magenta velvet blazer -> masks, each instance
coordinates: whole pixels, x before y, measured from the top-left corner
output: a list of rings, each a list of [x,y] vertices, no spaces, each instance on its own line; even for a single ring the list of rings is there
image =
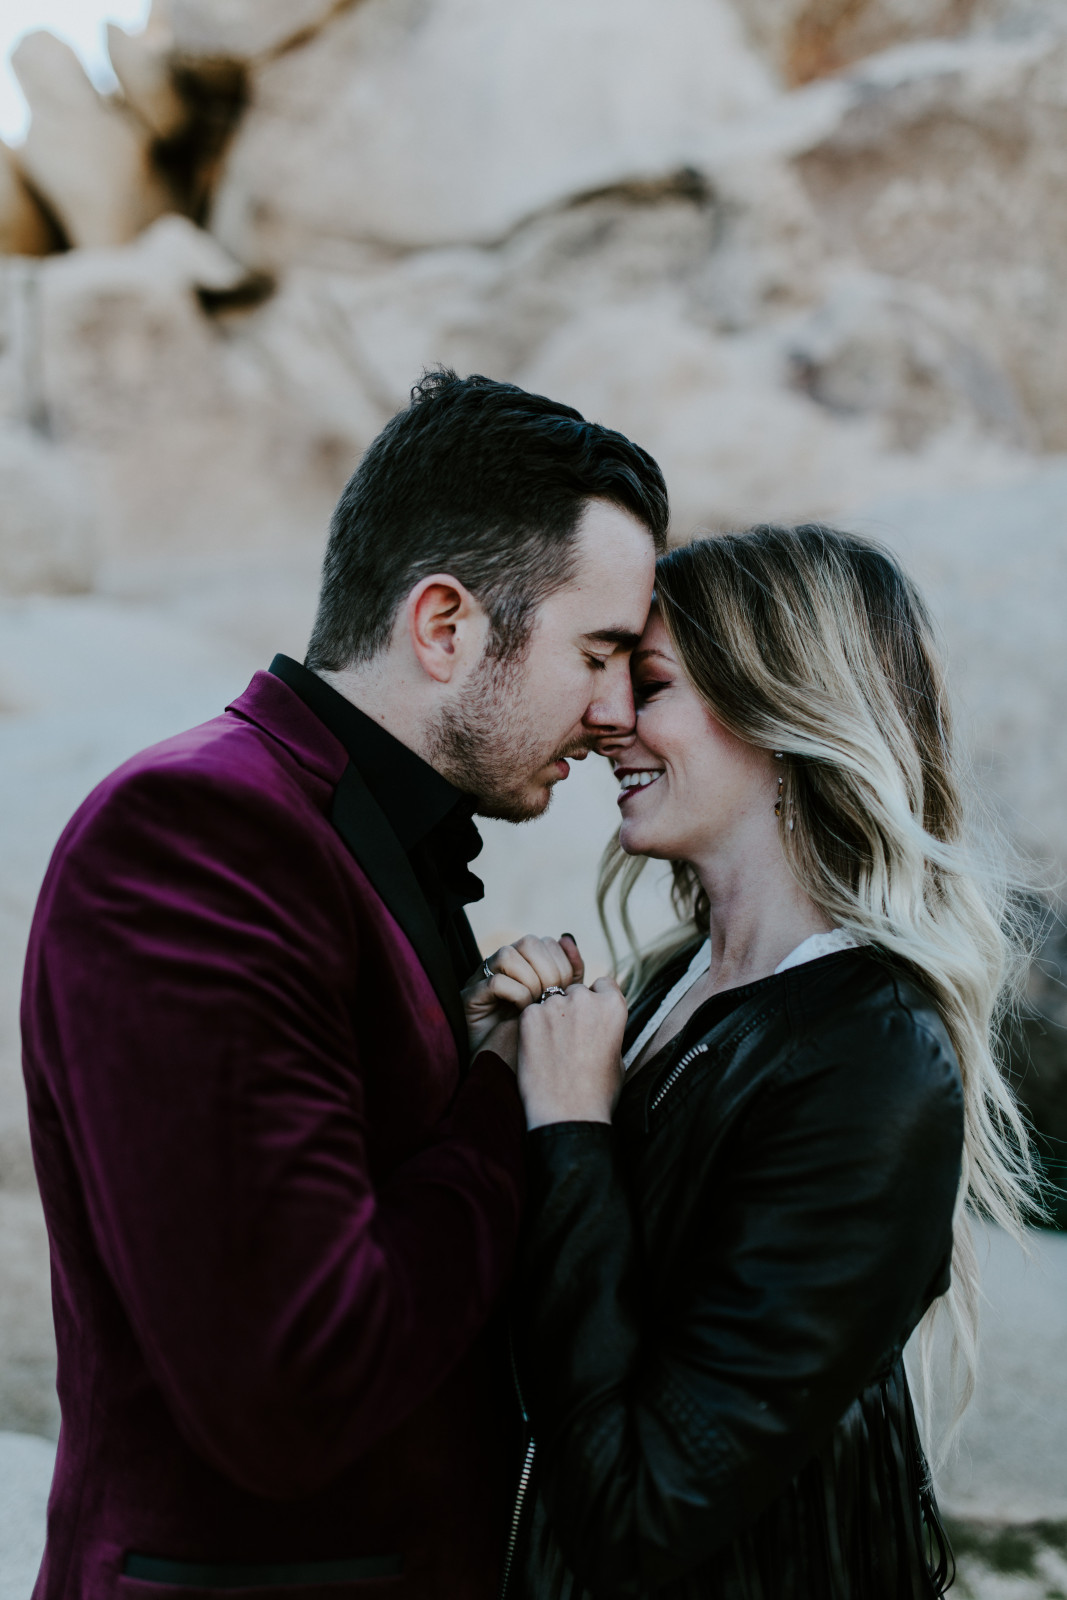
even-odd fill
[[[35,1158],[51,1246],[62,1426],[37,1600],[167,1600],[220,1593],[307,1599],[487,1600],[496,1590],[513,1470],[509,1389],[495,1308],[511,1267],[521,1204],[523,1114],[511,1072],[487,1054],[462,1073],[457,989],[404,856],[339,743],[281,680],[262,672],[222,717],[138,755],[94,790],[62,835],[42,889],[29,945],[23,1003],[24,1057]]]

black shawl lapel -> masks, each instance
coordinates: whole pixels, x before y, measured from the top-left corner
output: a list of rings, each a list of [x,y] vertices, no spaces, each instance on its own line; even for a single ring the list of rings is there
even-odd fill
[[[335,828],[410,941],[442,1005],[455,1039],[462,1067],[468,1059],[467,1033],[461,998],[448,952],[435,924],[427,902],[409,862],[386,817],[353,764],[349,762],[335,792],[330,818]]]

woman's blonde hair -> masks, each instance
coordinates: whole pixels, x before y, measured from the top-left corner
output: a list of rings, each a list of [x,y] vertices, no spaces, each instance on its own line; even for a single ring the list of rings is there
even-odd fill
[[[956,1425],[974,1389],[980,1272],[967,1216],[972,1209],[1021,1238],[1023,1221],[1034,1210],[1035,1176],[1025,1127],[998,1061],[1003,1020],[1022,989],[1030,950],[1024,908],[969,825],[952,742],[943,671],[926,605],[892,556],[871,542],[817,524],[790,528],[766,526],[691,543],[668,554],[657,565],[655,605],[688,677],[718,722],[749,744],[784,754],[779,830],[782,849],[799,886],[830,920],[911,971],[933,997],[958,1056],[965,1098],[964,1157],[954,1228],[952,1286],[942,1302],[951,1322]],[[614,884],[632,956],[626,984],[631,1001],[684,946],[706,936],[708,904],[696,874],[687,863],[672,863],[674,903],[681,927],[641,953],[626,904],[646,858],[624,856],[615,836],[603,860],[599,896],[602,914]],[[934,1306],[922,1325],[924,1409],[930,1408],[929,1354]]]

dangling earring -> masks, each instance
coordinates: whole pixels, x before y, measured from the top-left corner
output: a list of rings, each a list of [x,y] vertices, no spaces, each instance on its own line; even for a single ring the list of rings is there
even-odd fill
[[[774,807],[774,813],[777,817],[781,817],[782,812],[784,777],[780,776],[778,780],[777,795]],[[773,754],[776,760],[784,760],[784,752],[776,750]],[[794,819],[791,814],[788,825],[791,832],[794,828]]]

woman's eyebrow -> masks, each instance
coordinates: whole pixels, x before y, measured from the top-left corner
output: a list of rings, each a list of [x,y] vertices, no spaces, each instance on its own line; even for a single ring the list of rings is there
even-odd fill
[[[637,662],[653,656],[669,662],[670,658],[663,652],[657,649],[651,648],[647,648],[635,652],[633,656],[633,662]]]

